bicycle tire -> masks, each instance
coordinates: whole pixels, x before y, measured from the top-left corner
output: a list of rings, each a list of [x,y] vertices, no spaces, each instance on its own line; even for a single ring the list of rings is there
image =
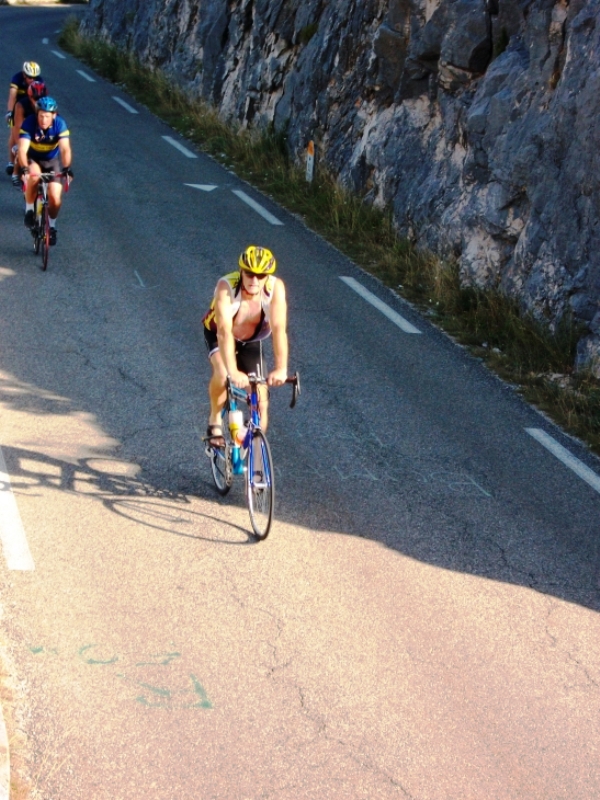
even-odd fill
[[[39,230],[37,221],[36,219],[35,228],[31,231],[34,239],[33,245],[34,253],[37,257],[38,253],[39,255],[41,243],[41,239],[39,235]]]
[[[41,267],[42,271],[46,271],[48,263],[48,259],[50,246],[50,231],[48,209],[48,205],[45,204],[42,210],[40,236],[41,240],[41,248],[42,260]]]
[[[232,485],[233,481],[232,450],[232,443],[230,438],[226,412],[222,412],[222,428],[225,444],[225,448],[220,448],[208,446],[206,451],[209,453],[214,484],[219,494],[225,496],[229,491]]]
[[[35,215],[34,225],[31,231],[34,241],[33,245],[34,253],[36,256],[40,254],[41,241],[41,237],[40,233],[41,227],[41,215],[42,214],[38,215],[36,210],[36,217]],[[39,203],[39,199],[36,199],[35,207],[37,210]]]
[[[255,430],[247,455],[246,484],[247,503],[253,532],[257,539],[264,540],[269,534],[273,518],[275,494],[273,464],[270,448],[265,435],[261,430]]]

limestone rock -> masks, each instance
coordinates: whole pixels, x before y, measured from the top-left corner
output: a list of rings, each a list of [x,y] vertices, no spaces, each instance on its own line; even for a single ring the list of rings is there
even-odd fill
[[[442,256],[457,258],[463,282],[498,289],[518,298],[524,307],[553,326],[568,312],[589,327],[578,349],[578,365],[591,364],[600,377],[600,0],[91,0],[85,28],[135,52],[146,64],[162,68],[190,92],[213,103],[224,117],[252,126],[272,124],[286,130],[292,154],[302,159],[309,138],[316,141],[320,158],[343,182],[377,205],[392,207],[398,230]]]

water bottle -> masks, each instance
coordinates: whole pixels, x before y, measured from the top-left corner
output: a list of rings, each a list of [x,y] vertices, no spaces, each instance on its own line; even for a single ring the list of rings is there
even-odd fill
[[[241,410],[233,409],[229,411],[229,427],[232,439],[235,443],[238,433],[238,432],[243,425],[243,413]]]
[[[240,445],[243,445],[247,432],[247,427],[243,420],[241,426],[237,430],[235,436],[235,442]]]

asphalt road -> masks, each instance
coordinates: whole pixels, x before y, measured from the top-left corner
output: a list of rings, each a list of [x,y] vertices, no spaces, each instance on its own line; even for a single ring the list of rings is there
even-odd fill
[[[0,183],[0,447],[10,481],[2,486],[0,589],[6,673],[5,709],[18,732],[13,741],[19,784],[41,800],[95,800],[401,798],[416,800],[585,800],[600,796],[600,514],[600,464],[577,443],[562,434],[468,354],[282,209],[193,148],[129,97],[59,50],[55,36],[69,9],[1,7],[0,68],[7,81],[25,59],[37,59],[72,133],[75,179],[59,222],[59,241],[43,274],[22,221],[22,200],[6,179]],[[292,412],[287,391],[274,392],[270,436],[277,476],[277,521],[265,543],[251,539],[241,483],[224,500],[216,496],[200,440],[206,421],[208,367],[200,323],[218,277],[234,267],[239,251],[250,242],[269,246],[278,258],[289,297],[291,366],[302,374],[303,397]],[[407,333],[340,278],[352,278],[419,331]],[[31,562],[8,559],[12,534],[23,532]],[[530,432],[545,432],[574,459],[568,467]],[[242,191],[282,224],[273,224],[234,192]]]

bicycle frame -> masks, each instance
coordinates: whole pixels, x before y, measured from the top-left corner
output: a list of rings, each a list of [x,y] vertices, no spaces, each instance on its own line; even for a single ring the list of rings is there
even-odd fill
[[[232,449],[232,466],[234,474],[244,474],[244,463],[247,453],[251,450],[254,431],[260,428],[260,418],[258,385],[265,382],[252,372],[249,376],[250,382],[250,391],[236,387],[227,379],[227,400],[223,412],[223,420],[232,411],[238,410],[237,405],[238,401],[246,403],[249,408],[249,417],[244,441],[240,444],[234,443]]]
[[[48,263],[49,247],[49,236],[50,238],[48,211],[49,206],[48,191],[48,184],[57,177],[54,172],[42,172],[38,178],[34,208],[35,220],[31,232],[34,239],[34,251],[36,255],[42,250],[42,260],[41,269],[45,271]],[[70,178],[60,176],[66,192],[68,192],[70,184]],[[25,182],[23,182],[23,190],[25,191]]]

